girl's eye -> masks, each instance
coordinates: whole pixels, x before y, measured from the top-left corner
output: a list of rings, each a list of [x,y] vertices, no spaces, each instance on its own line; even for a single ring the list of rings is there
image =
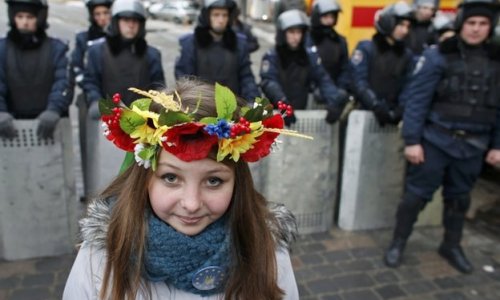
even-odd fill
[[[208,186],[213,187],[215,187],[221,185],[223,182],[223,180],[217,177],[212,177],[207,180],[207,182]]]
[[[161,176],[161,177],[165,182],[170,183],[175,183],[177,180],[177,176],[175,174],[169,173],[167,173]]]

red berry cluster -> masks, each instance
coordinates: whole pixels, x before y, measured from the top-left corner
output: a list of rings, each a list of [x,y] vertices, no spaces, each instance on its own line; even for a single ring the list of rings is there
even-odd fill
[[[117,125],[119,124],[119,120],[122,112],[122,108],[117,106],[112,109],[112,114],[110,115],[104,115],[102,116],[102,120],[106,123],[110,125]],[[121,102],[121,98],[120,94],[117,93],[113,95],[113,100],[112,98],[113,103],[118,104]]]
[[[115,93],[113,96],[112,100],[115,104],[119,104],[121,101],[121,95],[119,93]]]
[[[285,111],[285,112],[287,116],[291,116],[293,113],[293,109],[291,105],[287,104],[284,102],[280,100],[279,102],[278,100],[278,109],[281,111]]]
[[[233,125],[230,130],[230,136],[231,138],[235,138],[237,136],[242,133],[250,133],[251,129],[250,128],[250,122],[243,117],[240,117],[239,121],[240,122]]]

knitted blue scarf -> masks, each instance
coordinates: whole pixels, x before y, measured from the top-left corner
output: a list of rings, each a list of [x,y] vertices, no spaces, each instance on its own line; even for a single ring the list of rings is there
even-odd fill
[[[208,296],[222,292],[229,268],[229,233],[225,224],[226,217],[222,217],[210,225],[196,236],[188,236],[180,233],[151,213],[149,217],[148,243],[145,255],[145,276],[148,280],[156,282],[164,281],[178,289],[204,296]],[[194,281],[206,281],[213,278],[215,273],[217,283],[201,289]]]

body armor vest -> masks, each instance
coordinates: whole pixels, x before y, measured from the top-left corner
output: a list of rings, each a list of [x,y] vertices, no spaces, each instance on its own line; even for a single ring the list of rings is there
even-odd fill
[[[280,84],[286,97],[287,97],[287,101],[291,104],[293,108],[301,110],[306,108],[307,104],[308,97],[309,91],[308,79],[310,72],[310,65],[301,65],[294,61],[292,61],[285,70],[280,62],[279,67],[279,76]]]
[[[8,111],[12,113],[15,118],[26,119],[36,118],[39,114],[47,108],[48,100],[54,81],[54,68],[52,60],[52,49],[51,40],[47,38],[44,40],[39,48],[28,50],[21,50],[12,41],[7,41],[6,70],[8,91],[7,102]]]
[[[391,108],[392,108],[398,105],[398,96],[401,90],[403,82],[403,79],[408,71],[407,68],[411,59],[405,52],[399,54],[392,50],[381,52],[375,44],[373,48],[374,49],[370,64],[368,79],[371,88],[376,94],[378,99],[383,100]]]
[[[233,52],[223,47],[222,43],[218,42],[214,42],[205,48],[196,47],[197,63],[196,69],[197,71],[197,76],[205,80],[212,82],[217,82],[228,87],[237,94],[241,93],[239,81],[238,67],[239,65],[237,51]]]
[[[451,121],[464,121],[494,124],[496,120],[496,115],[500,105],[500,62],[489,59],[485,53],[470,55],[465,58],[461,57],[460,53],[454,53],[445,55],[447,63],[444,76],[440,82],[436,91],[433,104],[433,109],[444,119]]]
[[[128,88],[133,87],[146,90],[150,87],[151,81],[147,56],[147,54],[140,56],[135,55],[127,48],[122,50],[117,56],[113,56],[107,43],[105,43],[103,51],[102,86],[102,92],[104,97],[111,97],[116,93],[120,93],[122,96],[122,100],[126,105],[130,105],[131,102],[137,99],[137,94],[128,91]]]
[[[323,66],[328,73],[336,85],[337,81],[340,74],[341,69],[340,62],[342,50],[341,47],[341,43],[335,41],[328,37],[325,37],[320,43],[316,45],[318,51],[318,55],[320,56]]]

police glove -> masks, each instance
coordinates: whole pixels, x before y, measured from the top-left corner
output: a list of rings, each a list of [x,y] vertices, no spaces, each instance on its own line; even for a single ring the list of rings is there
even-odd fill
[[[402,120],[403,114],[403,109],[399,106],[394,109],[389,111],[390,118],[390,122],[388,123],[395,125],[400,124],[398,123]]]
[[[101,116],[99,108],[98,101],[93,101],[95,102],[92,102],[89,108],[88,113],[91,119],[96,120],[98,120]]]
[[[11,139],[16,137],[17,135],[17,131],[15,126],[14,125],[13,121],[14,119],[11,114],[10,114],[6,112],[0,112],[0,136],[4,138]]]
[[[392,121],[392,116],[391,118],[390,112],[386,105],[382,103],[378,103],[373,107],[373,111],[378,122],[380,126],[384,126]]]
[[[340,117],[343,111],[340,107],[334,105],[330,105],[326,107],[327,111],[327,114],[325,120],[325,121],[330,124],[334,124]]]
[[[56,126],[60,118],[60,116],[57,112],[49,110],[44,110],[38,117],[39,125],[38,123],[37,134],[41,139],[53,138],[53,134]]]
[[[290,115],[288,115],[284,117],[284,121],[286,126],[289,127],[293,124],[295,124],[297,120],[295,114],[293,113]]]

